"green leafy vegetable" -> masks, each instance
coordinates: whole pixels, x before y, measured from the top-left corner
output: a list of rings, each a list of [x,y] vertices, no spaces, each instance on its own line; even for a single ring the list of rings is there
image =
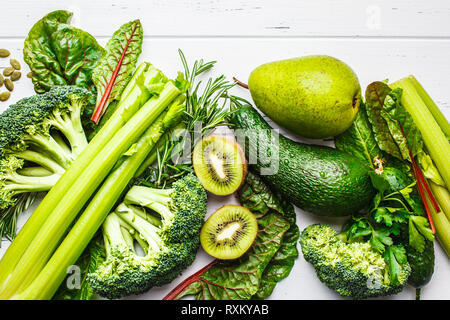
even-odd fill
[[[421,216],[411,215],[409,218],[409,236],[410,240],[409,241],[410,245],[418,251],[423,252],[425,245],[426,240],[430,241],[434,241],[434,236],[431,230],[430,230],[428,221],[425,217]]]
[[[93,72],[92,77],[93,82],[97,90],[97,101],[95,110],[92,119],[96,124],[105,111],[109,103],[119,98],[131,77],[132,73],[135,69],[137,61],[142,49],[143,32],[141,24],[139,20],[134,20],[123,25],[116,31],[108,42],[105,48],[105,53],[100,60]]]
[[[194,274],[194,277],[189,279],[189,283],[184,283],[184,287],[176,289],[167,296],[166,299],[178,299],[186,295],[190,295],[195,294],[195,298],[199,300],[246,300],[250,299],[255,295],[259,288],[260,280],[265,268],[277,251],[283,236],[289,226],[286,220],[274,213],[270,213],[258,219],[259,232],[253,246],[250,249],[245,255],[237,261],[231,263],[217,260],[206,270],[200,274]]]
[[[384,100],[391,90],[384,82],[378,82],[380,81],[371,83],[367,88],[365,93],[366,101],[366,109],[369,121],[372,127],[374,137],[378,144],[379,148],[389,154],[401,159],[401,152],[392,137],[385,120],[381,115],[383,108]]]
[[[402,91],[401,89],[392,90],[388,85],[383,82],[374,82],[367,87],[366,93],[368,118],[372,125],[376,140],[380,148],[387,153],[399,159],[411,161],[410,154],[414,157],[418,152],[422,150],[422,141],[420,132],[415,125],[413,120],[409,114],[400,103]]]
[[[361,160],[372,168],[374,168],[373,160],[377,157],[382,157],[382,153],[374,137],[371,126],[368,120],[364,103],[361,103],[359,110],[355,119],[350,128],[340,135],[335,137],[335,145],[337,149],[353,155]]]
[[[258,176],[250,172],[246,178],[246,182],[239,192],[242,205],[247,207],[254,213],[264,214],[269,209],[279,213],[282,217],[288,221],[290,226],[284,235],[280,246],[278,250],[264,270],[257,293],[251,298],[256,299],[264,299],[271,295],[277,283],[287,277],[290,273],[298,256],[297,242],[300,235],[299,229],[296,223],[296,214],[293,205],[287,202],[280,196],[273,193],[262,181]]]
[[[427,219],[424,216],[424,209],[413,188],[415,182],[408,185],[409,179],[399,170],[392,168],[387,168],[379,175],[373,172],[371,176],[373,184],[378,192],[374,199],[373,205],[368,212],[361,214],[355,214],[345,226],[345,234],[347,241],[351,242],[360,241],[368,241],[373,248],[385,257],[389,265],[391,272],[391,280],[395,283],[401,270],[398,260],[401,254],[400,249],[403,245],[399,241],[399,237],[401,233],[407,231],[409,238],[408,245],[419,253],[424,251],[425,245],[425,241],[433,241],[434,237]]]
[[[68,24],[73,14],[67,11],[59,10],[50,13],[40,20],[33,26],[25,40],[23,52],[25,62],[28,64],[32,72],[32,79],[35,91],[40,94],[47,91],[53,86],[70,85],[74,85],[93,90],[92,75],[93,71],[104,51],[102,47],[97,43],[96,39],[89,34]]]
[[[403,246],[399,245],[391,245],[386,249],[384,256],[385,260],[387,260],[389,267],[391,281],[394,285],[400,283],[399,278],[403,271],[403,267],[407,262],[406,250]]]
[[[248,172],[245,184],[239,191],[241,203],[257,216],[259,229],[256,241],[249,250],[242,258],[231,262],[216,260],[188,278],[172,291],[165,299],[178,299],[187,295],[195,295],[196,299],[214,300],[221,299],[231,299],[244,300],[265,298],[271,294],[275,285],[289,274],[298,255],[297,244],[299,233],[295,223],[295,216],[292,205],[285,203],[269,189],[258,176]]]

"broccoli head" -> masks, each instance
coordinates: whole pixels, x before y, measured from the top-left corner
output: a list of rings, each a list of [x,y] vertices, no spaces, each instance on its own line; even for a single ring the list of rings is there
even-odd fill
[[[16,195],[30,192],[47,191],[52,187],[81,151],[86,147],[88,142],[82,124],[82,116],[86,107],[91,107],[95,101],[95,96],[86,89],[73,86],[53,87],[49,92],[25,98],[12,105],[0,114],[0,211],[0,215],[4,216],[5,210],[16,204]]]
[[[357,299],[362,299],[372,297],[384,296],[400,292],[406,284],[410,273],[410,266],[406,263],[401,266],[402,270],[397,283],[392,283],[389,273],[389,267],[382,255],[375,251],[368,242],[359,242],[347,243],[339,239],[337,233],[330,227],[326,225],[315,224],[305,228],[301,235],[300,240],[301,247],[305,260],[311,263],[314,267],[320,281],[324,283],[339,294]]]
[[[189,174],[175,182],[170,189],[156,189],[143,186],[133,186],[124,197],[124,201],[106,218],[102,228],[107,258],[95,271],[89,274],[88,279],[91,286],[98,294],[110,299],[114,299],[133,294],[140,294],[155,286],[160,286],[168,283],[174,279],[188,266],[193,262],[199,245],[199,233],[205,217],[207,195],[197,178],[193,175]]]

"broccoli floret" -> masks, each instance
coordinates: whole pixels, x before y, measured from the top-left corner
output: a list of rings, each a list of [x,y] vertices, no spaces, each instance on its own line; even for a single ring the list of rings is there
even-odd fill
[[[384,296],[400,292],[406,284],[410,273],[410,267],[407,263],[401,266],[402,270],[397,284],[391,283],[389,272],[389,267],[382,255],[375,251],[368,242],[359,242],[347,243],[339,239],[337,233],[330,227],[326,225],[315,224],[305,228],[300,237],[300,243],[305,260],[309,262],[313,265],[320,280],[322,282],[342,296],[347,296],[356,299]]]
[[[25,98],[12,105],[0,115],[0,209],[5,209],[16,204],[16,195],[27,192],[46,191],[50,189],[82,150],[86,147],[88,142],[82,124],[82,115],[85,108],[92,105],[95,101],[95,96],[85,89],[73,86],[53,87],[48,93]]]
[[[108,215],[103,225],[103,233],[106,251],[106,260],[93,272],[89,274],[88,279],[93,289],[100,295],[110,299],[114,299],[133,294],[140,294],[155,286],[160,286],[168,283],[174,279],[188,266],[193,262],[199,245],[199,233],[205,217],[207,195],[197,178],[193,175],[189,174],[175,182],[170,189],[156,189],[143,186],[133,186],[124,197],[124,201],[118,205],[114,212]],[[142,255],[135,247],[136,242],[142,250]]]

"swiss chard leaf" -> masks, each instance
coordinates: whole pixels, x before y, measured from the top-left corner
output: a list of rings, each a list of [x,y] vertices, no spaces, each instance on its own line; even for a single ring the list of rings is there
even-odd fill
[[[50,13],[40,20],[33,26],[25,40],[23,52],[24,60],[29,66],[32,72],[32,79],[36,93],[43,93],[49,90],[52,86],[67,85],[74,85],[94,90],[92,80],[92,73],[104,50],[90,34],[69,25],[72,13],[63,10],[59,10]]]
[[[295,224],[295,212],[293,206],[286,203],[270,191],[258,176],[248,172],[245,184],[239,191],[241,203],[252,211],[258,219],[258,225],[259,229],[257,237],[253,245],[243,257],[235,261],[229,262],[215,260],[214,262],[187,279],[168,295],[165,299],[178,299],[187,295],[195,295],[195,299],[235,299],[244,300],[265,298],[271,294],[276,284],[287,276],[290,272],[298,255],[297,245],[299,234],[298,228]]]
[[[391,90],[387,84],[383,82],[378,81],[370,84],[367,88],[365,93],[366,103],[366,110],[369,121],[372,127],[375,139],[380,149],[393,156],[401,159],[401,153],[398,146],[392,138],[391,134],[384,118],[381,116],[385,99]]]
[[[381,158],[382,154],[373,134],[372,129],[367,117],[365,104],[361,103],[359,110],[355,119],[351,126],[343,133],[335,137],[335,145],[337,149],[353,155],[361,160],[372,168],[374,168],[373,159],[377,156]]]
[[[94,70],[92,76],[94,84],[97,89],[97,98],[96,109],[103,103],[101,114],[103,114],[108,104],[114,100],[119,99],[125,87],[129,81],[136,66],[137,61],[142,49],[143,33],[142,27],[139,20],[134,20],[123,25],[116,31],[108,42],[105,48],[105,53],[100,60]]]
[[[296,224],[296,214],[293,206],[288,203],[281,203],[284,209],[284,213],[283,217],[290,223],[290,227],[283,236],[282,242],[280,247],[264,271],[258,291],[253,298],[256,299],[264,299],[271,295],[277,283],[286,278],[290,273],[299,254],[297,247],[297,243],[300,235],[299,227]]]
[[[377,81],[370,84],[366,90],[367,115],[373,129],[374,135],[380,149],[388,154],[401,160],[406,160],[411,161],[410,155],[415,156],[422,148],[423,143],[420,132],[415,125],[413,120],[404,107],[399,103],[402,91],[399,89],[391,90],[386,83]]]
[[[259,288],[261,277],[265,268],[279,248],[284,234],[289,227],[289,223],[284,219],[275,213],[271,212],[258,219],[258,225],[259,229],[257,237],[254,243],[247,253],[241,258],[233,262],[217,261],[213,266],[203,273],[181,292],[175,298],[180,298],[186,295],[190,295],[195,294],[195,298],[201,300],[249,300],[255,295]]]

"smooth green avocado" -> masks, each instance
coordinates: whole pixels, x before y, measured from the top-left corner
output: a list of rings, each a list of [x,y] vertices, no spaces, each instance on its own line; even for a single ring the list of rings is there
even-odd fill
[[[301,136],[309,138],[324,138],[334,136],[343,132],[351,125],[357,114],[361,99],[361,88],[358,78],[351,68],[343,62],[333,57],[322,55],[308,56],[266,63],[253,70],[249,78],[248,85],[253,99],[257,107],[269,117],[281,126]]]

